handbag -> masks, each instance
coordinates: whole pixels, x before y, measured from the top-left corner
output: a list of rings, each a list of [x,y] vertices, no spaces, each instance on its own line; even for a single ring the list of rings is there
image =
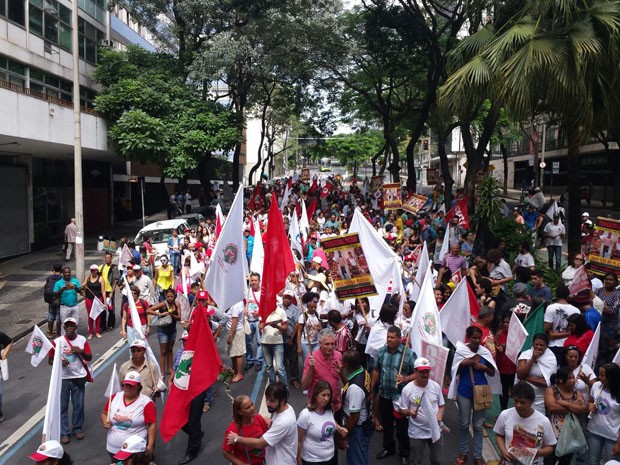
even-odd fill
[[[8,365],[8,361],[5,359],[0,359],[0,371],[1,377],[3,381],[8,381],[9,377]]]
[[[555,454],[559,457],[574,453],[579,450],[584,450],[587,444],[586,439],[578,420],[572,413],[569,413],[565,416],[563,425],[556,445]]]
[[[493,396],[490,385],[476,385],[474,379],[473,370],[470,364],[469,366],[470,376],[473,388],[473,407],[474,411],[477,411],[489,409],[492,405],[493,401]]]
[[[155,322],[154,323],[152,319],[152,325],[159,327],[165,327],[169,326],[173,324],[173,320],[171,315],[169,314],[164,314],[166,315],[161,315],[157,317]]]

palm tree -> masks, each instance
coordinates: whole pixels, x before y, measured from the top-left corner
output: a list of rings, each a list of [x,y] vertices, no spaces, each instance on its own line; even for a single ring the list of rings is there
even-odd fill
[[[441,89],[440,102],[459,114],[466,111],[476,99],[491,98],[495,103],[505,104],[513,115],[522,120],[529,120],[532,114],[541,113],[557,117],[568,140],[568,187],[569,201],[568,224],[570,254],[579,251],[580,191],[581,180],[579,147],[598,125],[610,127],[610,121],[599,116],[614,113],[605,106],[617,99],[615,86],[620,58],[620,2],[603,0],[530,0],[516,17],[495,32],[488,26],[463,41],[452,58],[458,67]]]

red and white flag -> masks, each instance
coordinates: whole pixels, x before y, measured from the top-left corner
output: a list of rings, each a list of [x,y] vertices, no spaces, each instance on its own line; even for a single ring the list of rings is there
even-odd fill
[[[327,183],[322,187],[320,195],[321,198],[324,198],[328,196],[331,191],[332,187],[332,186],[329,182],[325,182]]]
[[[133,255],[126,244],[124,244],[119,258],[119,264],[125,268],[131,265],[131,260],[133,259]]]
[[[576,271],[569,287],[569,291],[571,296],[575,295],[581,291],[586,289],[590,289],[590,282],[587,276],[585,265],[581,265]]]
[[[262,184],[257,184],[254,189],[252,193],[249,201],[247,206],[249,210],[255,211],[259,210],[263,207],[262,192]]]
[[[62,375],[62,357],[61,350],[55,350],[54,353],[52,368],[49,384],[47,401],[45,409],[45,416],[42,434],[43,434],[43,441],[53,440],[60,441],[61,431],[61,397]],[[60,347],[60,338],[56,338],[55,346]]]
[[[318,179],[316,175],[313,178],[313,182],[309,190],[308,191],[308,195],[315,195],[318,188]]]
[[[292,190],[292,177],[289,177],[281,200],[280,203],[280,208],[282,209],[286,206],[287,206],[291,190]]]
[[[209,325],[204,311],[195,311],[191,328],[178,366],[171,381],[169,396],[164,409],[160,426],[160,433],[163,440],[167,442],[188,422],[190,404],[193,399],[212,385],[216,380],[222,369],[222,363]]]
[[[596,365],[598,359],[600,340],[600,331],[601,323],[599,322],[593,337],[584,355],[581,363],[589,366],[594,369]]]
[[[262,274],[264,263],[264,249],[262,235],[258,222],[254,219],[253,221],[255,233],[252,251],[252,256],[250,264],[250,271],[260,273]]]
[[[25,352],[31,355],[31,364],[33,367],[37,367],[43,359],[47,359],[47,355],[52,348],[52,344],[37,325],[34,325],[33,333],[30,337],[27,345],[25,349]]]
[[[415,277],[413,284],[413,289],[408,299],[417,302],[420,294],[422,284],[424,281],[425,275],[429,267],[430,262],[429,257],[426,241],[424,241],[421,252],[419,255],[417,269]]]
[[[110,379],[109,381],[104,396],[111,399],[113,395],[121,391],[121,388],[118,376],[116,363],[115,363],[112,370]]]
[[[457,214],[459,218],[459,225],[460,225],[467,230],[469,230],[469,217],[467,203],[467,197],[463,197],[455,203],[453,207],[446,213],[445,217],[445,221],[448,222]]]
[[[225,220],[221,207],[218,202],[215,211],[215,226],[214,233],[211,235],[206,253],[208,257],[212,256],[215,245],[221,233],[223,225]]]
[[[309,222],[311,222],[314,214],[316,210],[317,206],[317,199],[318,198],[314,197],[312,202],[308,208],[307,213],[307,217]]]
[[[308,234],[310,229],[310,224],[308,214],[306,208],[305,202],[303,199],[299,199],[299,204],[297,204],[301,206],[301,212],[299,222],[299,226],[303,245],[307,242],[308,238]]]
[[[509,325],[507,336],[505,354],[516,366],[519,354],[529,334],[515,313],[512,313]]]
[[[285,286],[288,277],[291,272],[295,270],[295,265],[286,232],[284,226],[282,215],[276,202],[272,202],[268,215],[267,230],[265,236],[265,245],[264,249],[265,257],[262,276],[261,291],[261,298],[259,310],[262,321],[266,321],[267,317],[276,309],[276,296]]]

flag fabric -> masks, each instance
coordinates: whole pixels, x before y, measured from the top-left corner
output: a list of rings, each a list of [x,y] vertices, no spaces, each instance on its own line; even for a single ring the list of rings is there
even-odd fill
[[[118,376],[116,363],[115,363],[112,370],[111,376],[106,389],[105,393],[105,397],[110,398],[116,393],[120,392],[121,388]]]
[[[124,244],[119,257],[119,264],[126,268],[127,267],[131,265],[131,260],[133,259],[133,255],[126,244]]]
[[[240,185],[227,218],[212,253],[212,261],[207,271],[204,281],[204,286],[220,309],[224,311],[245,298],[246,294],[246,279],[248,272],[248,262],[245,255],[245,240],[243,236],[243,186]]]
[[[190,404],[193,399],[212,385],[216,380],[222,368],[222,363],[209,325],[204,312],[194,312],[194,319],[178,366],[173,376],[168,398],[166,402],[159,429],[163,440],[167,442],[188,422]]]
[[[304,244],[308,241],[308,235],[310,228],[309,217],[306,208],[305,202],[302,198],[299,202],[301,206],[301,211],[299,223],[299,227],[302,239]]]
[[[264,258],[264,249],[262,235],[260,228],[256,220],[253,220],[255,232],[253,247],[252,252],[252,256],[250,264],[250,271],[262,274],[263,270]]]
[[[506,343],[505,354],[516,366],[518,358],[524,343],[527,339],[529,334],[515,313],[512,313],[509,324]]]
[[[249,201],[247,206],[249,210],[255,211],[261,209],[263,205],[262,196],[262,184],[257,184],[254,189],[252,193]]]
[[[212,256],[215,245],[221,233],[222,228],[224,223],[224,216],[221,207],[218,203],[215,210],[215,229],[213,233],[210,238],[208,247],[206,252],[208,257]]]
[[[296,213],[294,211],[290,217],[289,222],[289,229],[290,245],[293,250],[297,250],[299,252],[299,256],[303,258],[303,251],[302,247],[301,234],[297,217]]]
[[[472,318],[476,321],[478,320],[480,305],[479,301],[474,291],[468,281],[467,285],[468,296],[469,308]],[[465,278],[464,281],[467,281]]]
[[[439,263],[436,264],[440,264],[442,263],[445,256],[445,255],[449,253],[450,246],[449,241],[450,243],[450,232],[452,228],[449,226],[447,226],[446,230],[440,250],[439,255]]]
[[[318,198],[314,197],[312,202],[308,208],[307,213],[307,215],[308,221],[312,221],[312,219],[317,207],[317,199]]]
[[[289,177],[286,185],[284,191],[282,198],[280,202],[280,209],[282,209],[286,206],[287,206],[290,194],[290,192],[292,188],[292,179],[293,178]]]
[[[581,265],[576,271],[569,287],[570,295],[574,296],[579,292],[586,289],[590,289],[590,282],[587,275],[585,266]]]
[[[308,191],[308,195],[315,195],[318,188],[318,179],[316,175],[313,178],[313,182],[309,190]]]
[[[415,279],[413,283],[413,289],[409,298],[409,299],[417,303],[420,293],[422,284],[424,281],[425,275],[429,267],[430,261],[426,241],[424,241],[421,252],[418,258],[418,267],[416,273]]]
[[[441,323],[444,333],[450,342],[454,345],[458,342],[464,342],[466,329],[471,325],[471,312],[469,308],[468,287],[467,279],[463,279],[457,286],[439,313]]]
[[[266,258],[263,267],[261,287],[261,298],[259,307],[259,311],[262,321],[266,321],[267,317],[276,309],[276,296],[285,286],[289,274],[295,270],[295,265],[284,226],[282,215],[276,202],[272,202],[268,215],[267,232],[266,230],[264,253]]]
[[[446,212],[445,208],[445,204],[443,202],[440,207],[437,211],[437,213],[442,212],[445,214]],[[428,199],[432,201],[432,196],[431,198]]]
[[[422,354],[421,340],[437,345],[442,345],[442,327],[438,309],[434,294],[434,289],[430,262],[429,264],[422,285],[418,301],[415,307],[411,322],[411,347],[416,354]]]
[[[323,187],[322,187],[321,191],[320,196],[322,199],[328,196],[331,191],[332,187],[332,185],[328,182],[327,181]]]
[[[94,297],[90,312],[89,313],[89,317],[94,320],[96,320],[100,314],[104,311],[105,311],[105,307],[103,303],[99,298],[95,297]]]
[[[52,344],[36,324],[34,325],[33,332],[25,349],[25,353],[31,354],[31,364],[33,367],[37,367],[43,359],[46,359],[49,352],[52,348]]]
[[[554,200],[548,208],[546,212],[546,216],[550,219],[553,220],[553,218],[555,214],[559,214],[559,209],[557,203],[558,202]]]
[[[524,322],[524,327],[528,333],[528,336],[522,348],[522,351],[528,350],[532,347],[533,343],[533,336],[538,333],[544,333],[544,321],[545,303],[541,303],[538,307],[528,313]]]
[[[451,275],[450,279],[454,284],[458,285],[463,279],[463,273],[461,268],[459,268],[456,272]]]
[[[620,366],[620,348],[619,348],[612,362]]]
[[[445,220],[447,224],[453,217],[458,215],[459,219],[459,225],[469,231],[469,217],[467,203],[467,197],[464,197],[455,202],[455,203],[451,209],[445,214]]]
[[[584,355],[581,363],[589,366],[593,369],[595,369],[597,363],[599,351],[600,337],[600,331],[601,323],[599,322],[593,337]]]
[[[61,397],[62,375],[62,357],[61,350],[55,350],[54,355],[49,385],[48,390],[48,394],[45,412],[45,417],[43,427],[43,441],[53,440],[60,441],[61,431]],[[58,337],[55,342],[56,347],[60,347],[61,341]]]

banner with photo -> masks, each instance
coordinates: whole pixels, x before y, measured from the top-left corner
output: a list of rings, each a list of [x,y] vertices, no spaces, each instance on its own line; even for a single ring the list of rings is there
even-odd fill
[[[429,342],[421,339],[421,354],[418,356],[426,358],[430,361],[431,368],[430,375],[430,379],[436,382],[441,386],[444,381],[444,376],[449,354],[449,349]]]
[[[390,184],[383,184],[382,188],[383,190],[384,210],[395,209],[400,209],[402,205],[401,196],[401,187],[399,183],[392,183]]]
[[[353,233],[330,238],[321,239],[321,245],[325,253],[337,297],[341,300],[376,295],[377,293],[368,265],[368,260],[364,253],[357,233]]]
[[[310,168],[302,168],[301,171],[301,178],[303,182],[309,182],[310,180]]]
[[[589,259],[592,271],[597,274],[602,276],[610,272],[620,276],[620,221],[609,218],[602,217],[598,217],[595,229],[595,235],[592,241],[588,259]]]
[[[383,176],[379,175],[377,176],[372,176],[370,183],[370,191],[372,192],[380,191],[383,185]]]
[[[411,213],[416,214],[425,206],[428,201],[428,198],[422,195],[417,194],[413,194],[402,203],[402,208],[407,211]]]

